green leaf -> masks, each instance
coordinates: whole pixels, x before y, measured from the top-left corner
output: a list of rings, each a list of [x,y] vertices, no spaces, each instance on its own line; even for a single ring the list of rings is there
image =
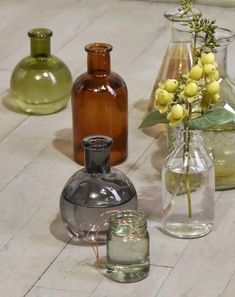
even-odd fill
[[[211,128],[218,125],[222,125],[230,122],[234,120],[235,120],[235,114],[229,111],[222,107],[217,107],[203,114],[202,116],[188,121],[188,125],[190,129],[199,130],[203,130]]]
[[[147,114],[147,115],[143,120],[140,126],[138,127],[141,129],[150,127],[156,124],[163,123],[168,123],[168,122],[167,118],[166,113],[161,114],[158,110],[154,110]]]

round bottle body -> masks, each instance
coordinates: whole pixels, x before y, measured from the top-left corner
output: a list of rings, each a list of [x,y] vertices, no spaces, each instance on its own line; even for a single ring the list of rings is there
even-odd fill
[[[13,97],[20,108],[25,112],[31,114],[48,114],[56,112],[65,107],[70,97],[70,93],[72,85],[72,79],[70,71],[64,63],[58,58],[52,55],[47,56],[35,57],[30,56],[23,59],[15,68],[12,74],[10,86]]]
[[[95,173],[89,174],[83,168],[71,177],[65,186],[62,192],[60,202],[60,209],[61,215],[67,229],[83,243],[105,243],[107,240],[108,222],[110,215],[118,210],[131,209],[137,210],[138,207],[137,196],[135,189],[129,178],[124,175],[121,171],[114,169],[107,173]]]
[[[12,95],[19,107],[25,112],[31,114],[48,114],[56,112],[65,107],[69,98],[72,84],[72,76],[67,66],[58,58],[52,55],[50,51],[50,39],[53,33],[50,29],[44,28],[36,28],[29,31],[31,55],[25,58],[18,63],[12,73],[10,85]]]

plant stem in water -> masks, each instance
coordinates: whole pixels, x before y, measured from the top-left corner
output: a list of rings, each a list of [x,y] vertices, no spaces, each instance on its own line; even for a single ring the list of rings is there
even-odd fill
[[[187,126],[185,126],[184,141],[183,161],[184,170],[186,171],[186,179],[184,184],[187,195],[188,203],[188,217],[191,218],[192,218],[192,210],[190,189],[189,172],[189,152],[190,134]]]

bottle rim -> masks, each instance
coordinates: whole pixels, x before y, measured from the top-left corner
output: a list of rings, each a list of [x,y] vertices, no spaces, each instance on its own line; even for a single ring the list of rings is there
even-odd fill
[[[31,29],[28,33],[28,36],[31,38],[48,38],[52,36],[53,34],[53,33],[50,29],[44,28],[33,28],[35,29]]]
[[[85,46],[85,50],[88,52],[101,53],[106,53],[112,51],[113,48],[112,45],[105,43],[90,43],[92,44],[88,44]]]
[[[112,138],[109,137],[104,135],[91,135],[93,136],[89,136],[84,138],[83,137],[82,144],[85,149],[98,151],[102,151],[108,149],[112,144]]]
[[[220,27],[217,27],[215,30],[215,38],[219,45],[218,50],[220,47],[222,48],[230,44],[235,38],[235,32],[229,29]],[[198,39],[202,42],[204,39],[204,35],[199,35]]]
[[[174,8],[173,10],[172,8],[166,11],[165,10],[164,16],[169,20],[173,22],[188,22],[193,19],[194,14],[201,16],[201,12],[197,9],[194,8],[193,10],[193,14],[192,12],[186,13],[188,14],[182,15],[182,14],[178,8]]]
[[[228,43],[232,42],[235,38],[235,32],[229,29],[224,28],[220,27],[218,27],[215,31],[215,36],[217,41],[220,42],[224,42]]]
[[[109,223],[112,229],[117,229],[115,228],[121,224],[121,225],[126,224],[132,228],[135,229],[139,229],[146,228],[147,224],[146,216],[144,212],[141,210],[127,210],[129,209],[126,210],[118,211],[110,216],[109,221]]]

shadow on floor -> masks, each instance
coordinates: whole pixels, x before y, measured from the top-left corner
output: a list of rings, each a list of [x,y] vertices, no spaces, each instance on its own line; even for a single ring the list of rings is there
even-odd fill
[[[66,229],[61,217],[60,213],[58,213],[55,218],[51,221],[49,229],[52,236],[58,240],[64,242],[64,243],[68,243],[72,245],[77,245],[84,246],[85,244],[75,239],[77,238],[70,234],[68,230]]]
[[[53,141],[53,145],[56,149],[57,150],[70,159],[73,160],[73,150],[72,133],[72,129],[70,128],[66,128],[61,130],[56,131],[55,138]]]
[[[10,92],[9,88],[6,92],[6,93],[2,99],[2,103],[4,107],[11,111],[22,114],[25,114],[18,106],[13,98],[10,93]]]

